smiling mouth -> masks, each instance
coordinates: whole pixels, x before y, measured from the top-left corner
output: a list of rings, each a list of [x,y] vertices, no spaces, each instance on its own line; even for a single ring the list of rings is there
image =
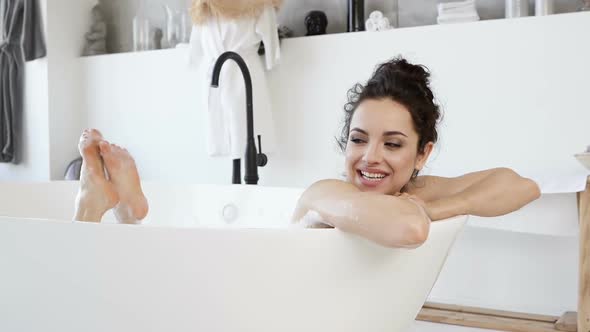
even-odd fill
[[[368,181],[373,182],[377,182],[382,181],[386,176],[387,178],[388,174],[380,173],[364,172],[366,171],[357,170],[359,171],[357,171],[360,177]]]

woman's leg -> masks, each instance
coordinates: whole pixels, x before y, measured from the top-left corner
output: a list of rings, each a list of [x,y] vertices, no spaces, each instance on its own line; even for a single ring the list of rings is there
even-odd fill
[[[148,209],[148,203],[142,191],[138,172],[134,160],[127,150],[103,140],[98,143],[100,155],[104,161],[108,176],[118,195],[119,200],[114,209],[115,215],[120,222],[125,223],[137,223],[147,215]]]
[[[102,136],[99,131],[92,129],[88,129],[83,132],[80,139],[78,147],[83,160],[80,177],[80,186],[78,194],[76,198],[76,206],[74,220],[81,221],[96,222],[100,222],[104,213],[115,206],[119,199],[115,186],[105,178],[104,167],[100,155],[99,146]]]

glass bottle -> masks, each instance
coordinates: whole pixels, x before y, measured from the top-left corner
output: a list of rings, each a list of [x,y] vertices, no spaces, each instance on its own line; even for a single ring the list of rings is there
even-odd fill
[[[538,16],[542,16],[554,14],[554,0],[535,0],[535,15]]]
[[[528,16],[529,14],[529,0],[506,0],[505,5],[505,18],[512,18]]]
[[[139,0],[139,2],[136,13],[135,17],[133,19],[133,51],[144,51],[150,49],[150,24],[149,20],[147,16],[146,9],[145,0]]]
[[[189,19],[187,10],[177,10],[167,5],[163,5],[166,15],[166,43],[167,47],[172,48],[176,47],[180,43],[184,43],[188,42],[188,23]]]

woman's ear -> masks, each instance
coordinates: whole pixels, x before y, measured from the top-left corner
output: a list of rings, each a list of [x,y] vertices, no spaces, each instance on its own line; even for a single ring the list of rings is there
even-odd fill
[[[415,169],[420,170],[423,168],[428,158],[432,151],[434,146],[434,142],[428,142],[424,147],[423,151],[418,153],[416,160],[416,164]]]

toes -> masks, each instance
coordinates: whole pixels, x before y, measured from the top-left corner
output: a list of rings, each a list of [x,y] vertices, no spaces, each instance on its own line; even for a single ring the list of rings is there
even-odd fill
[[[87,128],[89,129],[84,129],[81,135],[81,137],[94,139],[99,140],[103,138],[103,137],[102,133],[98,130],[93,128]]]
[[[111,146],[108,141],[102,140],[101,140],[98,145],[99,145],[100,152],[103,156],[109,154],[111,151]]]
[[[82,141],[79,147],[79,149],[82,156],[82,157],[86,158],[92,156],[98,156],[98,150],[96,145],[95,144],[91,144],[87,141]]]
[[[97,129],[92,128],[91,127],[90,132],[97,135],[102,136],[102,133]]]
[[[103,137],[102,133],[96,129],[90,129],[89,134],[92,138],[97,140],[101,140]]]
[[[117,148],[115,144],[110,144],[106,141],[101,141],[99,144],[100,152],[103,158],[107,171],[112,178],[112,174],[118,170],[120,163],[119,159],[117,155]]]
[[[80,143],[91,144],[92,144],[101,140],[102,140],[102,135],[99,130],[93,129],[85,129],[82,133],[80,137]]]
[[[85,173],[92,173],[96,172],[100,176],[101,173],[99,172],[102,168],[102,163],[100,157],[98,148],[96,143],[86,138],[80,140],[79,147],[79,152],[83,159],[83,163],[82,167]]]

